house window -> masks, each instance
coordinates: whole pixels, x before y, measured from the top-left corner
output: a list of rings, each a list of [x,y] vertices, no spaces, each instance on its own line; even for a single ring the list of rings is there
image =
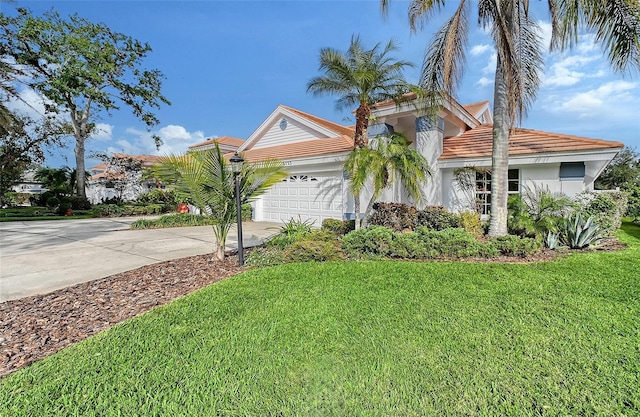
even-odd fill
[[[562,162],[560,166],[560,180],[580,180],[584,179],[585,175],[585,166],[584,162]]]
[[[491,199],[491,170],[480,170],[476,172],[476,201],[478,212],[482,215],[490,215]],[[518,194],[520,191],[519,169],[510,169],[508,172],[508,194]]]

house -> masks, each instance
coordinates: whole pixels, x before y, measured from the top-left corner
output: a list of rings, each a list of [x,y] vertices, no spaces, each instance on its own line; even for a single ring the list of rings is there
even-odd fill
[[[88,170],[91,175],[87,180],[87,197],[92,204],[98,204],[108,200],[130,201],[135,200],[138,196],[147,192],[157,187],[155,180],[142,180],[142,170],[158,163],[161,157],[154,155],[131,155],[116,153],[106,162],[90,167]]]
[[[213,149],[216,143],[217,143],[220,149],[223,154],[230,153],[234,153],[240,146],[244,144],[244,140],[227,136],[223,136],[221,137],[213,138],[197,144],[189,146],[189,149],[196,151],[200,150]]]
[[[250,162],[273,158],[282,160],[290,173],[289,177],[275,186],[254,203],[254,219],[261,221],[286,221],[292,218],[311,219],[318,223],[327,218],[354,219],[354,206],[347,177],[342,168],[344,159],[353,148],[353,129],[280,104],[237,149]],[[491,195],[492,112],[488,101],[464,105],[450,99],[443,102],[437,114],[437,121],[420,116],[414,105],[408,102],[398,106],[392,102],[378,104],[372,110],[373,122],[368,130],[370,136],[392,132],[403,132],[413,147],[426,157],[432,170],[432,176],[424,190],[427,205],[442,205],[452,211],[477,210],[483,215],[487,215],[490,207]],[[541,186],[573,196],[585,190],[593,190],[594,181],[622,147],[622,143],[526,129],[515,128],[510,139],[509,193],[520,193],[526,187]],[[412,203],[400,184],[396,184],[386,191],[380,200]],[[470,177],[471,188],[458,178],[465,171]],[[362,192],[362,207],[366,206],[372,190]]]

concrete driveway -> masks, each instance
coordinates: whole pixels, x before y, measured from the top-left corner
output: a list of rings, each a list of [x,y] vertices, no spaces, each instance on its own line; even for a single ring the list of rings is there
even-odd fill
[[[61,221],[0,222],[0,302],[46,293],[79,283],[93,280],[158,262],[190,256],[213,253],[214,247],[214,236],[210,226],[141,230],[129,230],[129,225],[138,218],[109,218]],[[255,246],[276,232],[280,224],[261,222],[245,222],[243,226],[243,240],[245,247]],[[233,227],[227,240],[227,249],[235,249],[237,244],[236,232]]]

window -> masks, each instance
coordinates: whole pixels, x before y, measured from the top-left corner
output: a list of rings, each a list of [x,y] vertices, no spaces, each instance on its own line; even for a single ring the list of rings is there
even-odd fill
[[[560,180],[580,180],[584,179],[585,175],[585,166],[584,162],[562,162],[560,166]]]
[[[482,215],[490,215],[491,199],[491,170],[478,170],[476,173],[476,198],[477,210]],[[520,190],[519,171],[518,169],[510,169],[508,172],[508,194],[518,194]]]

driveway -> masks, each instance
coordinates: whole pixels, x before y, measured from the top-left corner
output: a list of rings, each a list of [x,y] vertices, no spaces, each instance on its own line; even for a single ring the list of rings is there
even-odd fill
[[[214,237],[210,226],[140,230],[129,230],[129,225],[138,218],[108,218],[64,221],[0,222],[0,302],[49,292],[79,283],[93,280],[158,262],[190,256],[213,253]],[[261,222],[245,222],[243,226],[243,241],[246,247],[254,246],[275,233],[280,224]],[[227,249],[236,249],[236,231],[232,229],[227,240]]]

